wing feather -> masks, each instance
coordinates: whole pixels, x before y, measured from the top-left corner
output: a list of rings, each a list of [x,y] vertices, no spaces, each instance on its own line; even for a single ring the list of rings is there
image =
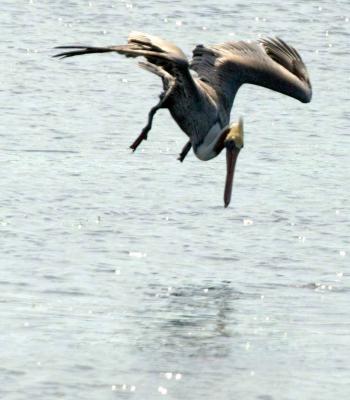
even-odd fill
[[[188,69],[188,61],[183,51],[172,43],[155,36],[133,31],[128,37],[128,43],[125,45],[120,45],[104,47],[82,46],[60,46],[55,48],[67,50],[54,56],[54,57],[65,58],[80,55],[96,53],[115,52],[125,55],[127,57],[135,57],[144,56],[149,62],[166,67],[172,66],[173,67]]]
[[[171,42],[167,41],[156,36],[138,32],[133,32],[129,34],[127,44],[103,47],[83,46],[60,46],[56,48],[65,50],[53,57],[64,58],[88,54],[111,52],[116,52],[127,57],[138,57],[142,56],[146,58],[149,63],[161,68],[172,75],[176,79],[176,83],[180,85],[186,83],[191,90],[197,90],[195,86],[189,70],[189,63],[187,58],[181,49]]]
[[[279,38],[267,38],[254,42],[240,41],[224,43],[208,47],[199,44],[193,51],[193,57],[190,64],[190,68],[197,72],[199,79],[213,87],[217,93],[223,106],[229,115],[235,95],[242,84],[249,83],[265,87],[295,98],[303,102],[310,102],[312,94],[312,90],[306,66],[298,52]]]

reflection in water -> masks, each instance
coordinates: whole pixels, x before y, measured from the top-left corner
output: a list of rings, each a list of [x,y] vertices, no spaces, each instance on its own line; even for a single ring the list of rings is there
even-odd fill
[[[165,354],[176,352],[180,347],[183,354],[188,357],[224,357],[229,355],[231,346],[229,338],[233,336],[235,323],[234,312],[234,303],[239,297],[239,293],[233,289],[229,283],[223,282],[222,284],[206,287],[198,285],[191,285],[179,287],[170,287],[165,290],[152,286],[153,297],[157,302],[147,302],[149,308],[144,311],[144,318],[153,325],[143,337],[140,346],[145,349],[145,340],[148,352],[155,348]]]
[[[349,1],[338,1],[336,8],[328,0],[298,2],[256,1],[252,3],[210,0],[133,2],[101,0],[97,1],[50,2],[50,7],[39,1],[3,1],[0,16],[3,44],[8,49],[1,76],[2,111],[0,129],[2,166],[1,170],[0,223],[1,249],[0,287],[1,339],[0,399],[19,400],[19,386],[27,398],[171,400],[230,400],[349,399],[349,243],[349,175],[347,166],[349,143]],[[152,137],[137,154],[130,155],[130,138],[136,136],[161,86],[158,78],[141,73],[133,61],[122,57],[94,56],[61,63],[51,59],[53,45],[123,43],[130,30],[141,30],[175,40],[189,56],[194,45],[277,35],[296,46],[307,63],[314,87],[314,100],[307,106],[259,87],[246,85],[239,93],[231,118],[236,121],[241,114],[247,123],[246,147],[241,156],[232,208],[224,210],[218,197],[222,187],[222,159],[200,164],[191,153],[182,165],[175,160],[186,139],[165,110],[157,115]]]

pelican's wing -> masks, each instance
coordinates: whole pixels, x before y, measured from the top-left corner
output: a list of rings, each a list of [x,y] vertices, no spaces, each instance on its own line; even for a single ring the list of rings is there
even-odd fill
[[[190,68],[197,72],[199,79],[210,85],[216,92],[225,111],[229,114],[236,92],[243,83],[250,83],[268,88],[295,98],[303,102],[310,102],[312,94],[311,86],[306,67],[297,51],[279,38],[273,39],[269,38],[253,42],[238,41],[225,43],[208,47],[199,44],[194,50]]]
[[[128,37],[128,41],[126,45],[119,45],[104,47],[80,46],[60,46],[55,48],[66,50],[53,57],[64,58],[80,55],[96,53],[115,52],[125,55],[127,57],[137,57],[142,56],[147,59],[147,63],[142,62],[138,63],[141,67],[163,78],[163,85],[166,90],[169,85],[169,75],[174,78],[177,84],[187,87],[190,91],[194,92],[198,90],[189,71],[189,62],[182,50],[172,43],[156,36],[138,32],[132,32]]]
[[[125,45],[120,45],[104,47],[80,46],[60,46],[55,48],[60,49],[64,49],[67,50],[56,55],[53,57],[65,58],[80,55],[96,53],[115,52],[125,55],[127,57],[136,57],[143,56],[151,63],[162,67],[167,70],[175,68],[173,67],[188,69],[188,61],[183,51],[172,43],[155,36],[133,31],[128,37],[128,43]]]

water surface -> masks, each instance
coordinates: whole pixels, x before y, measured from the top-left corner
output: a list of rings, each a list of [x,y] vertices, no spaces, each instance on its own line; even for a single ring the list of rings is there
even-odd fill
[[[0,133],[1,189],[0,206],[1,263],[0,282],[1,343],[0,396],[9,400],[34,398],[43,399],[206,399],[312,400],[345,399],[350,395],[349,352],[349,175],[350,7],[348,1],[268,1],[174,1],[130,2],[120,1],[18,2],[4,0],[0,16],[2,64],[0,97],[2,105]],[[156,103],[162,86],[156,77],[138,68],[135,61],[115,55],[96,55],[61,61],[51,58],[53,46],[74,43],[102,45],[124,43],[130,30],[141,30],[173,40],[190,56],[194,45],[278,35],[296,47],[301,53],[309,69],[314,91],[313,101],[306,105],[259,87],[245,86],[237,96],[231,120],[245,117],[245,146],[238,161],[231,208],[224,209],[222,201],[225,167],[223,155],[205,164],[190,154],[182,165],[175,158],[187,140],[165,110],[158,113],[148,141],[133,155],[128,148],[146,122],[148,109]]]

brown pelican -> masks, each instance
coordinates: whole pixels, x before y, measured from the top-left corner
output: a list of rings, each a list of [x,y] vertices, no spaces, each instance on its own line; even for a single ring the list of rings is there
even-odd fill
[[[191,148],[198,158],[204,161],[214,158],[226,147],[227,172],[224,195],[225,208],[230,202],[236,159],[243,146],[243,121],[230,125],[230,113],[236,93],[242,84],[247,83],[262,86],[292,97],[304,103],[310,102],[312,95],[312,90],[306,67],[297,51],[279,38],[265,38],[255,42],[233,41],[211,46],[198,45],[193,51],[192,60],[188,60],[183,51],[172,43],[155,36],[134,32],[129,35],[127,44],[105,47],[77,46],[64,46],[56,47],[65,51],[54,56],[62,58],[94,53],[116,52],[129,57],[143,56],[147,61],[138,63],[141,67],[158,76],[162,79],[164,91],[160,94],[160,100],[149,112],[147,125],[130,147],[134,152],[141,142],[146,139],[151,128],[154,115],[161,108],[168,108],[173,118],[189,138],[178,159],[182,162]]]

